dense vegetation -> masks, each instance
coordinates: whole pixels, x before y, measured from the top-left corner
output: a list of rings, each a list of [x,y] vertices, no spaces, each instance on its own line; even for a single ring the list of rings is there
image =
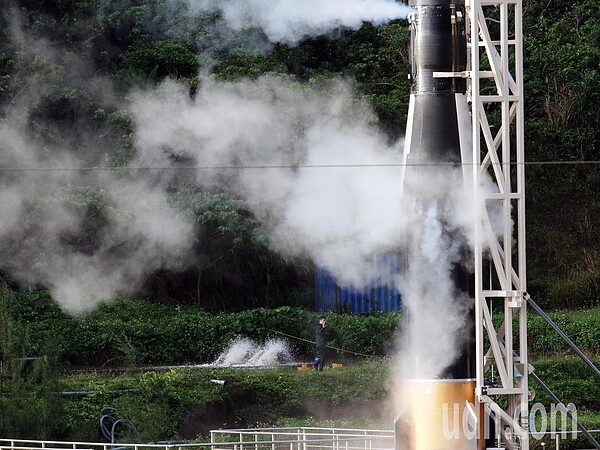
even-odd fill
[[[92,373],[70,373],[57,380],[47,373],[40,377],[46,361],[36,361],[32,376],[10,386],[18,388],[10,402],[2,402],[2,431],[13,437],[38,437],[101,441],[98,423],[103,408],[113,408],[109,414],[130,422],[135,432],[129,434],[130,428],[118,430],[116,439],[123,442],[134,441],[151,442],[160,440],[189,439],[206,440],[210,429],[257,426],[325,426],[391,429],[394,415],[389,402],[393,371],[389,359],[359,365],[347,365],[321,373],[314,371],[298,371],[295,367],[254,371],[223,369],[182,369]],[[589,380],[588,373],[578,361],[561,359],[536,359],[532,361],[541,376],[555,385],[554,391],[566,402],[572,402],[577,406],[578,418],[591,429],[597,429],[600,423],[597,412],[598,384]],[[531,385],[536,391],[535,401],[544,404],[549,412],[552,401],[533,381]],[[568,448],[589,448],[589,443],[580,437],[576,444],[569,439],[561,444]],[[532,448],[539,448],[541,441],[532,441]],[[31,422],[33,416],[39,419]]]
[[[408,28],[403,20],[376,27],[366,23],[357,31],[340,29],[336,34],[305,39],[295,46],[280,43],[255,47],[265,39],[255,30],[221,32],[218,14],[190,15],[182,2],[161,0],[109,2],[99,0],[48,2],[30,1],[9,3],[0,13],[0,119],[19,116],[33,142],[43,142],[46,153],[61,147],[93,165],[123,165],[133,158],[135,134],[129,111],[119,99],[136,87],[152,85],[170,77],[189,87],[192,97],[197,89],[200,72],[226,81],[272,73],[307,83],[338,76],[354,79],[360,94],[372,103],[381,127],[392,140],[404,133],[408,99],[407,60]],[[531,0],[524,3],[527,158],[532,164],[527,167],[529,268],[530,291],[544,306],[578,308],[596,305],[600,299],[599,234],[598,170],[594,164],[540,165],[536,162],[598,160],[600,136],[599,91],[600,29],[597,1],[581,0],[576,2]],[[173,190],[172,204],[194,216],[201,229],[194,247],[197,257],[192,267],[181,271],[155,270],[138,290],[138,297],[177,303],[200,303],[204,308],[217,310],[286,305],[309,306],[310,299],[296,293],[311,290],[311,262],[285,260],[269,250],[259,225],[242,202],[222,192],[199,192],[195,186],[184,183]],[[106,194],[92,184],[68,187],[30,210],[20,231],[22,238],[33,236],[37,211],[49,202],[62,202],[85,213],[86,220],[77,236],[65,231],[59,242],[85,254],[97,247],[111,204]],[[50,243],[27,240],[33,249],[33,265],[49,265]],[[12,249],[6,247],[2,263],[5,281],[12,282],[9,259]],[[13,174],[4,171],[2,177],[8,187]],[[91,142],[95,144],[82,146],[76,142]],[[3,161],[10,168],[14,160]]]
[[[286,340],[299,360],[308,360],[313,356],[314,326],[318,314],[301,308],[285,306],[273,309],[261,308],[232,313],[209,313],[194,307],[157,305],[128,299],[118,299],[102,305],[97,311],[83,318],[74,318],[61,311],[57,304],[42,292],[24,294],[3,290],[0,314],[5,318],[5,340],[20,343],[18,357],[51,354],[59,362],[71,366],[109,367],[148,364],[212,363],[234,338],[241,336],[260,342],[276,338]],[[335,356],[345,362],[358,355],[380,357],[392,355],[399,332],[400,315],[396,313],[377,313],[365,315],[328,313],[330,326],[329,346],[339,349]],[[596,308],[579,312],[557,311],[550,314],[555,323],[583,350],[596,354],[600,345],[600,311]],[[528,337],[531,353],[535,355],[552,355],[565,353],[570,349],[540,316],[530,313],[528,321]],[[499,327],[502,316],[498,314],[493,318]]]
[[[19,357],[44,355],[52,348],[51,354],[59,361],[70,366],[103,367],[146,364],[211,363],[235,337],[244,336],[258,342],[278,338],[287,341],[298,359],[307,360],[313,356],[314,325],[318,314],[301,308],[283,307],[272,309],[263,308],[234,313],[208,313],[193,307],[155,305],[126,299],[119,299],[103,305],[95,312],[83,318],[74,318],[62,312],[56,303],[40,294],[26,295],[3,291],[2,314],[5,320],[8,341],[20,342]],[[379,313],[367,316],[331,314],[330,346],[345,350],[337,356],[345,359],[356,354],[382,356],[392,349],[399,316],[394,313]]]
[[[25,434],[51,438],[96,439],[99,409],[112,405],[120,416],[133,420],[144,440],[190,438],[227,420],[228,426],[273,422],[282,416],[302,416],[332,409],[349,413],[353,406],[384,400],[389,384],[387,362],[316,373],[291,370],[245,373],[223,370],[126,373],[107,377],[57,374],[58,364],[131,366],[141,363],[210,362],[236,334],[261,339],[283,333],[310,341],[315,314],[306,311],[312,306],[312,270],[310,261],[285,259],[271,251],[260,225],[245,203],[227,192],[205,192],[182,176],[169,182],[169,205],[193,218],[198,227],[193,264],[181,271],[155,269],[137,290],[136,300],[118,299],[85,318],[67,317],[47,295],[47,285],[30,284],[26,292],[3,291],[0,325],[1,392],[13,392],[0,397],[0,435],[17,437]],[[170,77],[185,87],[193,98],[204,76],[226,81],[269,74],[311,85],[333,77],[353,79],[360,95],[371,103],[381,127],[392,142],[404,133],[408,103],[408,28],[403,20],[376,27],[366,22],[359,30],[340,30],[334,35],[307,38],[295,46],[278,43],[256,51],[251,44],[265,40],[256,30],[218,33],[219,15],[189,16],[183,2],[162,0],[105,2],[101,0],[5,1],[0,11],[0,126],[16,120],[43,162],[53,162],[59,148],[94,166],[123,167],[135,157],[135,126],[125,98],[140,87],[153,86]],[[600,160],[600,6],[596,0],[532,0],[524,3],[527,166],[529,292],[542,304],[559,310],[552,316],[583,349],[597,351],[600,343],[597,308],[570,314],[563,309],[591,308],[600,305],[600,176],[596,165],[584,162]],[[28,205],[17,229],[0,249],[0,276],[13,288],[19,286],[12,266],[14,249],[24,247],[30,252],[32,268],[52,266],[51,250],[60,244],[86,256],[98,248],[109,213],[128,218],[131,211],[112,202],[112,194],[92,183],[68,184]],[[398,317],[392,313],[361,316],[331,314],[332,346],[369,355],[385,356],[393,340]],[[533,363],[564,400],[597,411],[597,387],[575,362],[543,358]],[[55,241],[37,233],[42,211],[59,205],[86,217],[82,227],[63,231]],[[530,318],[530,347],[536,355],[566,351],[564,346],[538,317]],[[1,127],[0,165],[13,168],[19,161],[4,150],[10,137]],[[1,171],[0,186],[4,194],[24,173]],[[99,391],[88,396],[57,399],[56,392],[67,390]],[[293,340],[300,358],[311,356],[310,342]],[[135,250],[134,242],[108,249],[115,254]],[[118,388],[137,389],[136,395],[107,393]],[[598,428],[600,419],[589,412],[586,424]],[[273,415],[255,416],[267,402]],[[173,154],[174,164],[185,164],[185,156]],[[541,164],[537,163],[580,161],[579,165]],[[209,381],[212,377],[228,380],[223,387]],[[3,217],[1,231],[15,218]],[[40,356],[33,362],[17,359],[26,356]],[[243,402],[251,393],[257,404]]]
[[[149,441],[172,439],[205,439],[208,431],[213,428],[284,425],[340,426],[390,428],[393,414],[387,402],[393,379],[393,344],[398,334],[399,316],[395,313],[360,315],[329,313],[331,361],[344,364],[341,368],[327,370],[323,373],[295,370],[302,361],[310,361],[314,353],[312,329],[317,314],[301,308],[254,309],[236,313],[208,313],[195,307],[158,305],[134,300],[121,299],[102,305],[98,311],[83,318],[74,318],[62,312],[56,303],[42,293],[25,294],[3,289],[0,298],[0,436],[87,440],[102,440],[97,423],[104,408],[112,408],[110,415],[130,421],[134,428],[119,429],[119,439]],[[538,316],[531,314],[529,318],[530,361],[539,375],[564,402],[576,404],[579,419],[592,429],[600,426],[598,412],[599,385],[585,365],[577,358],[568,356],[568,349],[551,328]],[[217,367],[161,369],[163,364],[210,363],[235,337],[244,336],[260,342],[270,338],[285,339],[292,349],[296,364],[288,368],[253,371]],[[577,313],[566,311],[552,312],[552,317],[569,336],[598,363],[597,351],[600,346],[600,312],[595,308]],[[536,393],[535,401],[550,407],[552,400],[531,380]],[[578,445],[586,446],[585,440],[580,437]],[[224,385],[210,380],[226,381]],[[501,321],[500,313],[493,320]]]
[[[600,146],[598,96],[597,86],[600,81],[598,45],[600,41],[598,6],[586,1],[575,4],[554,1],[546,3],[525,2],[525,41],[527,56],[525,62],[527,152],[530,161],[598,160]],[[527,176],[528,183],[529,263],[531,285],[549,306],[586,307],[598,297],[598,249],[593,243],[598,241],[598,228],[591,225],[599,221],[597,189],[599,185],[597,166],[533,166],[528,167]],[[565,209],[560,207],[564,204],[570,205]]]

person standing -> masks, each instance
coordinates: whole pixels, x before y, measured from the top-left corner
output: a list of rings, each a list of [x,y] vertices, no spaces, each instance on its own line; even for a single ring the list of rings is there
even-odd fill
[[[325,316],[320,316],[316,325],[315,339],[316,343],[317,351],[317,355],[315,359],[315,368],[320,371],[322,371],[325,363],[326,347],[326,326],[327,320]]]

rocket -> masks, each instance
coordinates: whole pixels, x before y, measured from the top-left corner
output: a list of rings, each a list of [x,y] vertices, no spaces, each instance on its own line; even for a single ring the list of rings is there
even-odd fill
[[[414,11],[409,16],[411,34],[410,47],[410,70],[411,90],[403,158],[405,163],[401,181],[404,195],[411,196],[411,184],[414,179],[430,176],[435,180],[435,171],[457,171],[468,186],[472,166],[461,164],[472,160],[472,128],[467,96],[467,46],[465,0],[409,0]],[[464,422],[469,416],[479,414],[471,408],[475,401],[475,347],[473,314],[466,320],[472,323],[464,329],[463,343],[454,362],[435,378],[407,380],[403,389],[403,396],[409,408],[396,418],[396,450],[472,449],[481,448],[484,442],[477,443],[475,438],[470,439],[463,434]],[[468,268],[456,263],[451,269],[455,290],[462,293],[461,298],[474,298],[474,279]],[[415,211],[433,207],[440,211],[444,210],[444,197],[420,198],[415,196]],[[408,266],[415,255],[408,248]],[[455,435],[456,427],[454,422],[458,422],[459,434]],[[411,320],[409,310],[405,320]],[[457,300],[449,297],[448,302]],[[469,250],[464,249],[467,258]]]
[[[412,166],[426,161],[444,163],[458,163],[469,160],[469,152],[471,148],[471,123],[467,102],[467,83],[464,75],[467,67],[467,53],[464,0],[411,0],[410,5],[415,11],[409,16],[411,33],[410,50],[410,78],[412,82],[404,153],[405,161]]]

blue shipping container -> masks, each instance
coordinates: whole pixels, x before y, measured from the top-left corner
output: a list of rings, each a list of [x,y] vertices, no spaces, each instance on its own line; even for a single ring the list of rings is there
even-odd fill
[[[401,298],[396,285],[395,278],[400,273],[401,259],[400,254],[385,254],[377,257],[373,262],[374,267],[380,275],[377,279],[365,286],[360,287],[339,285],[334,277],[326,267],[315,267],[315,287],[316,311],[334,311],[360,313],[366,313],[378,311],[389,312],[401,310]]]

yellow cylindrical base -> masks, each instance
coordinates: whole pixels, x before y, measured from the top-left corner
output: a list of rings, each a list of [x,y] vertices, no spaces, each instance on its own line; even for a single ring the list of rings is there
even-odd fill
[[[399,445],[398,447],[413,450],[464,450],[476,448],[476,440],[474,434],[470,432],[473,425],[473,421],[469,424],[465,423],[473,411],[466,411],[468,401],[473,406],[475,398],[475,380],[431,379],[433,380],[411,380],[404,383],[403,392],[406,408],[403,420],[404,432],[402,433],[407,445]]]

